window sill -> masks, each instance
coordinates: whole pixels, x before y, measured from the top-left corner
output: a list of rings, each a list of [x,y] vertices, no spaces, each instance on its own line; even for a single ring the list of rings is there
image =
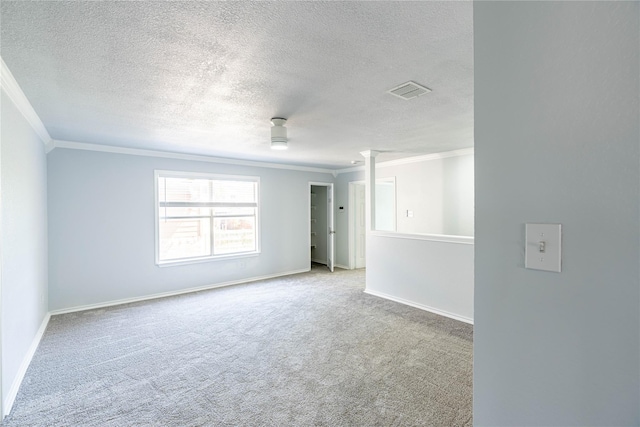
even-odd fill
[[[182,259],[156,262],[156,265],[161,268],[193,264],[196,264],[217,261],[224,261],[251,257],[255,257],[260,255],[260,250],[255,252],[242,253],[236,254],[224,255],[196,258]]]

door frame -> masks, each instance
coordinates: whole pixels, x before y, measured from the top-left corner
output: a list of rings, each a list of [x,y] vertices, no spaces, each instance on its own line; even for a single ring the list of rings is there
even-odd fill
[[[363,180],[349,181],[348,200],[348,265],[349,269],[356,269],[356,241],[355,237],[356,229],[356,204],[355,187],[358,185],[364,185],[366,190],[366,182]],[[397,194],[396,177],[393,176],[376,179],[376,185],[379,183],[389,183],[393,185],[394,189],[393,223],[394,225],[392,232],[397,232]],[[373,226],[375,230],[375,224]]]
[[[364,180],[357,181],[353,181],[349,182],[348,208],[348,248],[349,258],[348,263],[349,269],[354,269],[356,265],[355,259],[356,255],[356,241],[355,237],[356,229],[355,225],[356,219],[356,196],[355,189],[357,185],[361,185],[365,186],[366,184]]]
[[[388,176],[390,177],[376,178],[376,186],[383,184],[391,184],[393,187],[393,205],[392,216],[393,230],[378,230],[381,231],[397,232],[397,200],[398,198],[397,193],[396,176]],[[376,192],[376,208],[380,207],[379,203],[379,197]],[[378,217],[379,209],[376,209],[376,220]],[[377,225],[378,224],[374,225],[374,229],[377,229]]]
[[[334,184],[325,182],[314,182],[310,181],[308,184],[308,189],[307,193],[308,197],[307,209],[308,211],[307,218],[308,230],[307,234],[308,240],[307,248],[311,248],[311,192],[312,186],[321,186],[327,188],[327,220],[328,224],[327,253],[327,265],[332,273],[334,271],[335,259],[335,211],[333,207],[334,205]],[[311,264],[311,253],[308,249],[309,265]]]
[[[4,366],[2,354],[3,354],[2,345],[3,304],[2,291],[2,253],[3,255],[2,246],[2,210],[3,202],[1,192],[0,195],[0,425],[6,415],[5,410],[6,410],[4,401],[5,397],[3,390],[3,374]],[[0,154],[2,151],[1,146],[2,144],[0,140]],[[0,183],[0,189],[1,187],[1,181]]]

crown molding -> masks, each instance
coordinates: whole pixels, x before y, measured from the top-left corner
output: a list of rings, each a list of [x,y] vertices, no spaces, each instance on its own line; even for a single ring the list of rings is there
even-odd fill
[[[419,162],[435,160],[447,158],[472,154],[474,153],[474,147],[468,148],[449,151],[418,156],[409,157],[400,159],[376,163],[376,167],[388,167]]]
[[[53,143],[51,137],[37,114],[2,58],[0,56],[0,86],[34,130],[45,146],[45,150],[48,152]]]
[[[39,117],[2,58],[0,56],[0,86],[34,130],[44,144],[46,153],[51,152],[55,147],[64,148],[113,153],[152,157],[167,158],[244,166],[258,167],[332,174],[336,178],[339,174],[365,170],[363,166],[335,170],[331,169],[246,160],[233,159],[200,155],[195,155],[170,152],[128,148],[96,144],[57,140],[52,139]],[[404,158],[395,160],[376,163],[376,167],[387,167],[464,155],[473,154],[474,148],[463,149]],[[370,150],[359,153],[365,157],[375,158],[381,152]]]
[[[376,168],[381,168],[406,164],[428,161],[472,154],[474,154],[474,147],[461,149],[444,152],[410,157],[394,160],[376,163]],[[364,171],[364,166],[357,166],[359,167],[354,167],[336,170],[335,173],[336,176],[344,173]]]
[[[368,150],[360,152],[361,155],[366,158],[369,157],[374,158],[381,153],[380,152],[380,151],[371,150]]]
[[[195,161],[223,164],[290,170],[332,174],[334,178],[341,174],[353,172],[364,171],[364,166],[359,166],[336,170],[332,169],[264,162],[199,155],[185,154],[181,153],[129,148],[97,144],[58,140],[51,140],[46,146],[47,153],[56,148],[63,148],[121,154]],[[376,168],[381,168],[459,156],[473,154],[474,147],[462,149],[411,157],[376,163]]]
[[[256,161],[233,159],[218,157],[199,155],[185,154],[181,153],[129,148],[88,143],[58,140],[53,140],[52,148],[61,148],[92,151],[121,154],[150,157],[166,158],[173,159],[194,161],[223,164],[288,170],[310,172],[325,173],[333,175],[335,171],[331,169],[303,166]]]
[[[335,172],[336,176],[345,173],[356,172],[360,171],[364,171],[364,166],[355,166],[357,167],[353,167],[342,169],[336,170]]]

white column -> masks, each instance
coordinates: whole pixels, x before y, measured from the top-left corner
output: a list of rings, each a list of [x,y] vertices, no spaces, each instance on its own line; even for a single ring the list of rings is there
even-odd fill
[[[361,152],[365,159],[365,207],[366,217],[365,221],[367,233],[375,229],[375,184],[376,180],[375,169],[375,158],[380,152],[369,150]]]

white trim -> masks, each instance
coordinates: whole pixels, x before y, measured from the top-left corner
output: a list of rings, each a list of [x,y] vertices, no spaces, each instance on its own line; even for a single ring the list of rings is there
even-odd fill
[[[360,171],[364,171],[364,166],[355,166],[357,167],[352,167],[343,169],[339,169],[334,171],[336,176],[343,173],[347,173]]]
[[[2,276],[3,252],[2,243],[3,227],[2,214],[4,201],[0,190],[0,422],[0,424],[5,415],[4,407],[3,382],[3,365],[2,360],[3,350],[3,336],[2,329],[3,319],[2,313],[3,309],[2,286]],[[1,150],[2,143],[0,138],[0,189],[2,188],[1,166],[2,148]]]
[[[364,157],[370,157],[374,158],[381,153],[380,151],[370,150],[366,150],[359,153]]]
[[[257,161],[226,158],[202,155],[187,154],[174,152],[139,149],[88,143],[49,139],[46,143],[48,153],[55,148],[62,148],[132,155],[150,157],[154,157],[215,163],[290,170],[331,174],[334,178],[344,173],[364,171],[364,166],[353,167],[342,169],[334,169]],[[387,167],[446,158],[474,154],[474,147],[461,149],[404,158],[376,163],[376,168]],[[377,153],[373,151],[364,151],[364,154]]]
[[[307,214],[308,222],[308,243],[307,247],[311,249],[311,190],[312,186],[321,186],[327,188],[327,228],[335,232],[335,216],[334,183],[328,182],[322,182],[310,181],[308,184],[308,216]],[[311,250],[309,250],[309,261],[327,265],[332,273],[335,266],[335,234],[329,234],[327,238],[327,248],[326,261],[316,261],[311,258]]]
[[[47,154],[51,152],[55,147],[55,142],[52,138],[48,143],[45,144],[45,154]]]
[[[410,234],[380,231],[374,231],[369,232],[373,236],[380,237],[404,239],[429,241],[449,243],[472,245],[474,244],[474,237],[470,236],[441,235],[435,234]]]
[[[228,254],[194,258],[189,258],[172,260],[156,262],[156,266],[160,268],[188,265],[193,264],[197,264],[206,262],[223,261],[253,257],[257,257],[261,255],[261,252],[257,251],[252,252]]]
[[[44,125],[2,58],[0,56],[0,86],[5,92],[37,134],[45,146],[45,152],[49,153],[55,148],[63,148],[103,152],[153,157],[167,158],[225,164],[314,172],[331,174],[335,179],[339,174],[364,170],[364,166],[341,169],[334,169],[245,160],[224,158],[202,155],[196,155],[173,152],[130,148],[52,139]],[[385,167],[470,154],[474,154],[474,147],[405,158],[377,163],[376,167]],[[374,157],[381,152],[371,150],[367,150],[360,153],[364,156],[370,156]]]
[[[404,158],[395,160],[380,162],[376,162],[376,167],[387,167],[419,162],[428,161],[447,158],[452,157],[474,154],[474,147],[468,148],[424,155],[409,157]]]
[[[261,199],[261,193],[260,188],[261,180],[259,176],[218,174],[212,173],[188,172],[169,170],[161,170],[155,169],[154,174],[155,223],[155,262],[158,267],[167,267],[198,263],[249,257],[261,255],[261,217],[260,213]],[[217,255],[213,255],[166,260],[160,260],[160,255],[159,214],[158,183],[160,177],[191,178],[198,178],[210,180],[251,182],[257,185],[257,193],[258,199],[256,202],[256,241],[255,250],[248,252],[233,253]],[[214,243],[211,239],[211,248],[213,253],[213,247]]]
[[[381,168],[406,164],[421,162],[465,155],[474,154],[474,147],[461,149],[437,153],[408,157],[394,160],[379,162],[376,163],[376,168]],[[360,171],[364,171],[364,166],[360,166],[356,167],[352,167],[343,169],[334,170],[336,176],[340,174]]]
[[[88,143],[74,142],[70,141],[54,140],[53,144],[55,148],[61,148],[103,152],[121,154],[150,157],[154,157],[205,162],[214,163],[266,168],[290,170],[310,172],[325,173],[333,175],[334,170],[326,168],[292,165],[259,161],[243,160],[201,155],[185,154],[174,152],[149,150],[145,149],[137,149]]]
[[[251,175],[236,175],[216,173],[183,171],[175,170],[168,170],[156,169],[155,172],[159,175],[167,177],[184,178],[184,177],[191,178],[196,178],[216,180],[216,179],[230,181],[260,182],[260,177]]]
[[[474,323],[473,319],[468,317],[462,316],[439,309],[411,301],[389,295],[381,292],[365,289],[364,293],[399,303],[426,311],[470,324]]]
[[[254,277],[243,279],[224,282],[185,289],[154,294],[145,296],[128,298],[104,302],[49,311],[51,316],[56,315],[83,311],[120,305],[180,295],[190,293],[230,286],[275,278],[285,276],[309,272],[311,268],[302,269]]]
[[[348,253],[349,269],[358,269],[356,259],[356,245],[357,243],[355,238],[356,226],[355,228],[356,220],[356,186],[359,185],[365,186],[366,184],[364,180],[358,180],[348,182],[348,209],[349,207],[348,216]],[[366,252],[365,254],[365,264],[366,262]]]
[[[355,213],[355,182],[348,182],[348,210],[347,239],[348,259],[349,269],[353,269],[355,266],[355,257],[354,253],[355,249],[354,233]]]
[[[50,319],[50,313],[47,313],[44,318],[27,352],[24,357],[8,393],[4,401],[4,415],[8,415],[10,413],[19,389],[29,366],[38,347],[43,336]]]
[[[335,264],[334,267],[343,269],[348,270],[352,269],[351,268],[347,266],[340,264]]]
[[[52,145],[52,139],[41,120],[33,108],[31,104],[2,58],[0,56],[0,86],[11,100],[22,115],[31,126],[46,147]]]

